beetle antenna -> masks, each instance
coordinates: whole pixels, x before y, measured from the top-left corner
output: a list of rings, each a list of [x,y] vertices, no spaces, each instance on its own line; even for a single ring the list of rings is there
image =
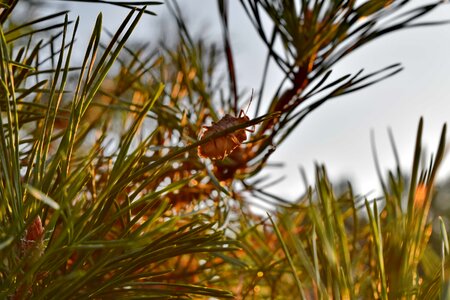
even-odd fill
[[[251,97],[249,103],[245,112],[245,115],[247,115],[249,108],[252,102],[254,89],[252,87]]]

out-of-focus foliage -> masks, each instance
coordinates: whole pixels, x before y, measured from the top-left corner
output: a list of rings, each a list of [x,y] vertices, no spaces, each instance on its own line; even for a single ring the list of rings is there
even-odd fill
[[[389,299],[394,298],[419,299],[445,299],[445,288],[449,282],[447,273],[449,265],[448,254],[448,244],[445,227],[438,227],[433,233],[428,218],[434,191],[433,184],[437,170],[443,158],[446,132],[444,127],[436,154],[425,169],[420,170],[422,120],[418,130],[415,157],[409,182],[404,182],[404,176],[399,172],[389,173],[389,179],[382,181],[385,191],[383,201],[354,195],[350,184],[345,192],[336,194],[324,168],[318,166],[315,185],[309,188],[307,195],[297,203],[297,208],[280,209],[276,214],[257,220],[247,220],[243,225],[244,231],[238,233],[238,238],[245,247],[238,257],[252,267],[244,276],[251,277],[239,286],[237,277],[234,285],[239,287],[236,292],[245,298],[280,299],[287,297],[291,299]],[[432,235],[439,238],[443,253],[434,249],[429,240]]]
[[[323,168],[318,168],[316,185],[296,204],[265,192],[265,187],[274,183],[258,176],[276,147],[285,140],[307,114],[327,101],[368,86],[401,70],[398,64],[370,73],[358,72],[331,80],[332,66],[355,49],[386,33],[420,24],[414,22],[437,6],[438,2],[413,8],[407,8],[408,1],[267,1],[240,1],[268,49],[266,66],[273,60],[287,75],[264,112],[262,98],[268,68],[264,73],[260,89],[255,91],[256,115],[247,122],[226,129],[199,141],[203,126],[218,121],[225,112],[237,116],[251,96],[238,89],[239,76],[235,72],[226,1],[218,0],[218,18],[223,26],[223,47],[191,36],[176,3],[167,2],[178,25],[175,43],[132,45],[130,38],[140,18],[153,16],[153,5],[162,4],[156,1],[117,2],[111,1],[88,1],[120,5],[130,10],[115,33],[104,30],[100,13],[84,50],[77,47],[79,20],[66,11],[35,17],[28,11],[17,12],[18,0],[0,3],[0,118],[0,298],[25,299],[58,299],[206,298],[344,298],[431,297],[441,294],[441,279],[447,266],[448,246],[440,257],[428,244],[431,232],[427,221],[435,172],[443,154],[443,138],[432,165],[423,173],[418,173],[419,143],[410,184],[405,184],[400,173],[392,175],[384,189],[384,204],[355,197],[350,190],[337,198]],[[196,154],[198,146],[251,126],[256,126],[247,141],[222,161],[203,159]],[[272,206],[271,217],[253,215],[251,207],[261,203]],[[260,18],[262,12],[270,18],[273,31],[266,35]],[[385,22],[395,14],[402,17],[391,23]],[[284,45],[284,52],[278,53],[276,43]],[[79,62],[75,58],[75,52],[84,54]]]

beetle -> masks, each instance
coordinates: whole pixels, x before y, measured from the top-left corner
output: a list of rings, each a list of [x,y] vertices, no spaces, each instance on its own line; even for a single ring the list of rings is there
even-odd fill
[[[221,160],[228,156],[231,152],[241,145],[247,138],[246,131],[254,132],[254,129],[243,128],[219,137],[213,139],[204,144],[198,146],[198,156],[205,158],[209,158],[213,160]],[[205,130],[200,137],[200,141],[214,134],[227,129],[231,127],[239,125],[249,121],[250,119],[242,109],[237,117],[227,114],[221,119],[217,123],[213,122],[211,126],[203,126]]]

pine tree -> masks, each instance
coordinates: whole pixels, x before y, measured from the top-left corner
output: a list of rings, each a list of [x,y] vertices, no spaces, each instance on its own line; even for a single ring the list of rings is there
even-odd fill
[[[420,19],[442,3],[437,1],[421,6],[411,6],[411,1],[392,1],[240,0],[241,5],[267,48],[267,57],[260,87],[254,91],[255,117],[239,114],[251,96],[238,88],[239,76],[235,71],[231,36],[228,30],[228,1],[218,0],[218,20],[223,26],[223,43],[221,47],[191,35],[176,2],[167,1],[177,25],[176,44],[136,45],[130,42],[133,31],[142,18],[154,17],[153,6],[161,3],[154,1],[117,2],[93,1],[123,6],[128,13],[117,31],[110,32],[102,27],[102,14],[98,15],[85,49],[77,48],[79,19],[64,11],[38,18],[17,9],[19,0],[1,2],[0,67],[0,299],[123,299],[146,298],[164,299],[213,298],[266,299],[358,299],[381,298],[433,299],[447,294],[448,243],[444,223],[441,230],[442,256],[428,244],[432,231],[428,219],[436,171],[444,155],[445,127],[437,151],[428,168],[420,171],[422,120],[419,125],[415,157],[409,183],[399,171],[390,173],[388,182],[383,184],[383,202],[354,196],[350,186],[337,196],[322,166],[318,166],[316,184],[294,204],[264,190],[272,182],[259,176],[274,151],[312,111],[335,98],[370,86],[399,72],[403,68],[398,63],[370,73],[360,71],[331,80],[330,75],[335,64],[358,48],[384,35],[404,28],[440,24],[420,23]],[[276,94],[265,97],[271,101],[264,112],[262,104],[269,63],[275,63],[285,76]],[[270,214],[261,216],[252,212],[252,207],[262,204],[270,207]],[[227,77],[220,77],[220,62],[225,62]],[[270,32],[260,19],[262,15],[269,16]],[[81,62],[74,59],[74,51],[84,52]],[[220,153],[222,159],[215,159],[211,153]],[[230,115],[223,119],[220,111]]]

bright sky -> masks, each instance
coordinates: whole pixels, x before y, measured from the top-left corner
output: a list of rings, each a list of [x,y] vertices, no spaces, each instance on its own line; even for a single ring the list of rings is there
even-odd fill
[[[417,127],[420,116],[424,117],[425,124],[424,137],[428,153],[435,152],[442,125],[450,120],[450,25],[410,29],[385,36],[358,50],[339,64],[333,71],[339,74],[354,73],[363,68],[369,72],[399,62],[405,67],[404,71],[380,83],[352,94],[337,98],[318,109],[305,119],[285,143],[278,147],[271,160],[286,162],[284,169],[270,172],[275,176],[287,175],[286,179],[271,190],[278,195],[293,199],[303,191],[303,185],[298,171],[301,166],[305,169],[310,183],[314,181],[314,166],[316,162],[325,164],[333,182],[343,178],[350,179],[356,192],[365,194],[379,187],[374,165],[370,142],[370,131],[374,129],[381,167],[384,171],[395,166],[387,132],[388,127],[392,128],[404,171],[410,170]],[[259,88],[266,50],[237,0],[230,0],[230,28],[238,75],[239,89]],[[212,40],[221,40],[216,1],[190,0],[189,5],[179,0],[192,31]],[[104,11],[104,27],[114,30],[127,14],[127,10],[106,5],[81,4],[76,2],[67,2],[58,5],[69,5],[73,8],[72,19],[80,14],[82,27],[81,32],[86,32],[86,40],[99,12]],[[155,8],[158,17],[146,16],[133,37],[141,39],[155,40],[162,29],[170,25],[167,20],[160,21],[169,15],[163,5]],[[450,20],[450,6],[446,4],[423,20]],[[271,70],[271,77],[265,94],[268,98],[278,85],[281,75],[274,65]],[[450,176],[450,159],[446,158],[439,178]],[[429,3],[425,0],[413,0],[414,4]],[[54,4],[62,3],[55,0]]]

